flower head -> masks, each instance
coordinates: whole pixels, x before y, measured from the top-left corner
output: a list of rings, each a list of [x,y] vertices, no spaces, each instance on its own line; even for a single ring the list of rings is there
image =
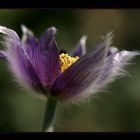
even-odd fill
[[[22,85],[26,85],[39,92],[43,94],[47,95],[47,91],[50,91],[50,95],[56,98],[61,99],[65,99],[76,96],[81,95],[86,96],[90,93],[94,93],[101,90],[103,88],[116,77],[124,73],[124,67],[130,59],[139,54],[139,52],[135,51],[125,51],[127,50],[120,51],[115,47],[111,46],[112,33],[107,34],[99,44],[90,52],[86,53],[86,41],[87,37],[83,36],[77,45],[75,50],[69,55],[65,50],[57,48],[57,44],[55,39],[56,29],[55,27],[48,28],[46,32],[42,35],[40,39],[37,39],[32,32],[23,25],[22,28],[23,36],[21,41],[16,32],[12,30],[2,26],[0,26],[0,32],[4,34],[4,43],[6,47],[5,51],[0,51],[0,58],[6,60],[9,64],[9,66],[14,75],[22,84]]]

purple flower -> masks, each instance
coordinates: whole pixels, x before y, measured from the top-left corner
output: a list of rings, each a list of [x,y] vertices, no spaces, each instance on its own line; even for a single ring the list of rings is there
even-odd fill
[[[40,93],[47,95],[48,90],[51,96],[61,99],[66,99],[70,97],[81,96],[86,96],[101,90],[110,82],[116,77],[124,74],[124,67],[130,59],[139,54],[139,52],[135,51],[120,51],[115,47],[111,46],[112,33],[107,34],[102,40],[94,49],[87,53],[86,52],[86,36],[83,36],[80,41],[77,45],[75,50],[71,53],[71,57],[64,49],[58,49],[57,44],[55,40],[56,29],[53,27],[48,28],[46,32],[42,35],[40,39],[35,38],[31,31],[24,26],[22,26],[23,34],[22,40],[21,41],[16,32],[12,30],[5,27],[0,26],[0,32],[4,34],[4,41],[3,43],[6,47],[4,51],[0,51],[0,58],[5,60],[9,63],[9,67],[18,81],[22,84],[32,88]]]

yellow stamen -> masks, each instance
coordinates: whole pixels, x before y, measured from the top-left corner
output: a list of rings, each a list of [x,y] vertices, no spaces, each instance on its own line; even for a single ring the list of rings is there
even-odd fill
[[[61,69],[61,73],[62,73],[70,66],[78,60],[80,58],[78,56],[74,57],[72,57],[67,54],[62,53],[59,57],[60,57]]]

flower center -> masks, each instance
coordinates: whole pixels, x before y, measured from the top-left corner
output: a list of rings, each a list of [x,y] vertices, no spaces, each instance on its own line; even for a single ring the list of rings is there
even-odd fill
[[[61,73],[62,73],[70,66],[78,60],[80,58],[78,56],[74,57],[72,57],[67,54],[62,53],[62,54],[59,55],[60,59],[61,67]]]

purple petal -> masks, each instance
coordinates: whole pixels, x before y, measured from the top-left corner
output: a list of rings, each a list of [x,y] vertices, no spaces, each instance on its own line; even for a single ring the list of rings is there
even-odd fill
[[[118,51],[119,50],[115,47],[110,47],[108,52],[107,55],[108,56],[113,55],[111,54],[116,54]]]
[[[2,51],[0,51],[0,59],[7,60],[6,52]]]
[[[114,67],[114,65],[113,61],[116,54],[117,52],[118,54],[118,49],[114,47],[110,47],[107,53],[107,57],[106,57],[104,65],[102,69],[102,73],[101,71],[99,78],[98,76],[98,80],[95,81],[97,82],[93,85],[96,86],[96,92],[97,90],[97,89],[101,89],[105,84],[107,80],[107,79],[111,79],[107,81],[111,81],[110,82],[112,81],[111,78],[108,77],[111,75],[113,67]]]
[[[8,55],[9,60],[10,58],[14,58],[10,63],[13,71],[15,72],[16,76],[18,76],[19,79],[26,82],[23,83],[26,84],[27,87],[27,84],[31,87],[36,90],[42,91],[43,95],[44,94],[46,93],[41,83],[40,79],[39,79],[35,70],[27,57],[24,52],[21,48],[18,48],[14,50],[12,54],[16,53],[15,54],[15,59],[12,55],[11,57]]]
[[[116,77],[120,76],[125,74],[125,70],[123,69],[125,65],[129,64],[128,61],[135,57],[135,56],[140,55],[140,53],[135,51],[127,51],[123,50],[125,51],[120,51],[119,53],[119,51],[115,53],[112,53],[112,55],[108,56],[104,65],[104,67],[96,83],[96,90],[99,90],[106,86],[108,83],[112,82],[115,78]],[[118,49],[113,49],[116,50]]]
[[[39,41],[40,42],[35,42],[32,37],[32,39],[30,43],[25,43],[25,42],[22,44],[30,46],[28,47],[29,52],[27,52],[29,59],[31,63],[36,71],[37,74],[43,85],[44,86],[47,88],[49,88],[61,72],[60,69],[59,51],[57,47],[57,46],[54,35],[55,35],[56,31],[57,30],[53,27],[51,27],[44,33]]]
[[[76,48],[72,53],[71,55],[74,57],[79,56],[80,57],[85,54],[86,54],[86,44],[87,36],[83,36],[80,40],[76,47]]]
[[[24,25],[21,25],[22,33],[23,31],[22,41],[26,41],[27,40],[30,35],[31,37],[34,36],[33,32]]]
[[[38,40],[34,37],[34,35],[31,30],[30,30],[24,25],[21,26],[23,32],[22,41],[22,46],[25,51],[26,54],[28,58],[32,58],[32,57],[34,54],[34,50],[37,48],[39,48],[39,44]]]
[[[113,55],[109,55],[106,59],[105,63],[104,64],[101,72],[100,75],[94,84],[94,85],[91,86],[91,89],[94,88],[96,92],[105,86],[105,84],[107,84],[109,80],[111,83],[112,79],[110,78],[112,78],[111,74],[112,76],[112,70],[114,66],[113,59],[114,59],[114,55],[112,54]]]
[[[39,41],[35,38],[32,32],[24,26],[22,26],[23,34],[24,32],[23,39],[23,46],[26,52],[29,59],[36,71],[36,72],[42,83],[45,87],[49,88],[52,83],[53,83],[56,78],[60,73],[60,68],[59,55],[56,42],[54,36],[56,32],[56,29],[53,27],[49,28],[43,35]]]
[[[119,72],[123,71],[124,72],[123,68],[125,67],[123,66],[130,64],[129,61],[135,57],[135,56],[140,55],[140,52],[136,51],[128,51],[125,50],[121,51],[115,54],[114,57],[113,61],[114,67],[112,71],[113,72],[113,76],[117,76],[118,74],[121,75],[117,72],[119,71]]]
[[[49,48],[50,46],[48,45],[55,41],[55,35],[57,31],[58,30],[54,27],[50,27],[50,29],[49,27],[45,33],[44,33],[40,39],[40,46],[42,47]],[[55,45],[55,47],[56,47],[56,46]]]
[[[35,45],[39,42],[38,41],[34,36],[33,32],[30,30],[24,25],[22,25],[21,28],[23,32],[22,41],[23,44],[25,44],[24,48],[25,46],[25,49],[32,49],[37,46]]]
[[[23,48],[22,48],[20,40],[17,34],[13,30],[5,28],[5,27],[0,26],[0,32],[5,34],[5,43],[7,47],[6,53],[8,61],[9,61],[11,71],[13,72],[15,76],[19,81],[19,82],[23,83],[27,86],[32,87],[36,89],[40,89],[43,90],[41,86],[40,80],[39,79],[35,71],[30,62],[27,58],[27,57],[24,52]]]
[[[58,98],[66,98],[71,97],[77,95],[81,93],[91,86],[98,78],[102,70],[103,64],[104,64],[104,60],[106,57],[110,43],[111,38],[110,35],[107,35],[104,41],[99,45],[95,48],[93,52],[88,53],[80,58],[78,61],[71,66],[63,73],[58,77],[52,86],[51,93],[54,96],[58,96]]]

